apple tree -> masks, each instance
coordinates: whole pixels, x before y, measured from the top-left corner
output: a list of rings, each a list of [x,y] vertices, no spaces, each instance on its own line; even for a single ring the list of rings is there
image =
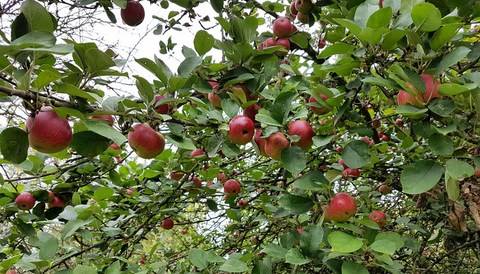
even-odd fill
[[[0,5],[0,92],[1,96],[0,273],[468,273],[478,269],[480,238],[480,158],[479,154],[480,66],[480,2],[473,0],[311,0],[281,1],[166,0],[158,1],[97,0],[23,1],[9,0]],[[79,41],[71,34],[87,26],[57,11],[63,7],[75,14],[101,13],[113,26],[133,28],[145,23],[145,9],[156,7],[166,10],[167,18],[154,16],[160,41],[158,51],[126,60],[139,66],[141,71],[124,71],[118,68],[127,61],[97,40]],[[121,78],[131,82],[126,95],[111,91]],[[174,50],[183,54],[176,69],[165,56]],[[195,34],[183,48],[176,45],[188,30]],[[199,16],[205,9],[208,16]]]

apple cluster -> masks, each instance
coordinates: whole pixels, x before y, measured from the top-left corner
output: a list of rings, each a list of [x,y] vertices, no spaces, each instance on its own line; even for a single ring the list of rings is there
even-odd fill
[[[262,42],[258,46],[259,51],[264,49],[264,48],[276,46],[281,46],[286,49],[286,52],[281,51],[277,51],[276,54],[280,56],[286,55],[290,49],[291,46],[288,37],[295,33],[297,29],[288,18],[284,17],[280,17],[275,20],[272,27],[272,31],[276,38],[272,37],[268,37]]]
[[[291,3],[290,8],[290,17],[292,20],[296,18],[299,22],[303,24],[307,24],[309,23],[311,18],[310,14],[314,6],[313,2],[310,0],[295,0]]]
[[[15,199],[15,203],[16,203],[18,208],[22,210],[29,210],[33,208],[34,207],[37,200],[33,194],[29,192],[21,192]],[[47,203],[48,208],[61,207],[65,207],[65,202],[62,198],[51,191],[49,191]]]

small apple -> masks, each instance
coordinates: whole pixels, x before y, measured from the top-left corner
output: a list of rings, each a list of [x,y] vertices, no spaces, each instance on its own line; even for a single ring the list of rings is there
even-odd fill
[[[173,180],[179,181],[179,180],[183,178],[184,174],[185,173],[179,172],[171,172],[170,174],[170,178]]]
[[[264,43],[264,47],[271,47],[276,45],[276,41],[275,38],[271,37],[269,37],[265,39],[263,43]]]
[[[275,36],[277,36],[279,38],[287,37],[291,34],[292,30],[292,25],[291,20],[285,17],[280,17],[275,20],[272,27],[272,30]]]
[[[239,182],[233,179],[228,179],[224,184],[224,191],[227,195],[231,196],[235,196],[239,194],[241,190],[241,187]]]
[[[50,208],[59,207],[63,207],[61,208],[65,207],[65,201],[60,197],[56,195],[55,194],[53,201],[50,203],[48,203],[48,207]]]
[[[257,122],[255,118],[256,114],[258,114],[258,113],[261,108],[258,104],[254,104],[247,107],[243,110],[243,116],[245,116],[249,118],[255,123]]]
[[[474,176],[478,178],[480,178],[480,168],[479,167],[475,167],[474,172]]]
[[[145,258],[141,258],[139,261],[140,264],[145,264],[146,261]]]
[[[395,125],[398,127],[403,127],[404,125],[403,119],[399,118],[398,117],[395,121]]]
[[[379,8],[382,9],[383,7],[383,0],[379,0]]]
[[[130,26],[136,26],[142,23],[144,19],[145,15],[145,12],[143,7],[140,3],[139,1],[134,0],[130,0],[127,2],[127,6],[123,9],[121,9],[121,17],[125,24],[129,25]]]
[[[154,105],[155,107],[155,111],[160,114],[168,114],[169,112],[169,108],[170,108],[169,104],[165,104],[165,103],[156,105],[158,102],[165,99],[166,97],[162,95],[155,95],[154,99],[155,101]]]
[[[339,159],[338,162],[339,164],[343,166],[344,169],[349,168],[345,163],[343,159]]]
[[[290,49],[290,45],[291,45],[289,40],[286,38],[278,38],[276,42],[277,47],[278,46],[281,46],[287,50],[288,52]],[[280,53],[278,50],[279,54],[287,54],[283,52]]]
[[[237,203],[237,206],[241,208],[245,208],[248,204],[248,201],[244,199],[240,199]]]
[[[321,105],[320,106],[316,106],[310,105],[310,109],[315,113],[320,115],[325,114],[331,111],[331,108]],[[309,103],[312,104],[318,103],[317,99],[315,97],[311,96],[309,99]],[[320,99],[324,101],[325,101],[329,98],[327,95],[323,94],[319,94]]]
[[[384,195],[389,194],[392,192],[392,188],[389,186],[385,184],[383,184],[379,186],[378,191],[382,194]]]
[[[252,138],[254,134],[255,127],[253,121],[247,117],[242,115],[238,115],[231,120],[229,124],[229,137],[231,142],[238,145],[244,145],[248,143]]]
[[[193,158],[199,158],[205,156],[206,154],[204,150],[200,148],[198,148],[194,150],[190,153],[190,157]]]
[[[323,49],[326,45],[326,40],[323,38],[319,38],[318,45],[317,45],[319,49]]]
[[[374,222],[381,228],[383,228],[385,225],[387,218],[386,214],[383,211],[378,210],[371,212],[369,215],[369,219]]]
[[[238,170],[234,169],[231,171],[231,175],[234,176],[238,174]]]
[[[304,231],[303,228],[297,228],[297,232],[301,235],[303,232]]]
[[[132,131],[128,133],[128,142],[129,144],[139,157],[146,159],[154,158],[158,155],[163,152],[165,145],[165,140],[164,136],[160,133],[151,128],[148,124],[135,124]]]
[[[341,153],[343,150],[342,145],[341,147],[340,145],[336,147],[335,150],[336,152]]]
[[[313,6],[313,4],[311,0],[296,0],[295,3],[295,7],[299,14],[300,13],[307,14],[312,10]]]
[[[265,146],[265,153],[271,158],[276,160],[280,160],[281,156],[281,152],[286,148],[290,146],[290,143],[284,133],[280,132],[276,132],[276,133],[271,134],[266,141]]]
[[[27,192],[22,192],[16,197],[15,202],[16,203],[18,208],[24,210],[29,210],[34,207],[36,200],[34,196],[31,193]]]
[[[311,146],[313,144],[313,140],[312,140],[315,135],[315,133],[310,125],[310,123],[306,121],[302,120],[296,120],[289,125],[289,134],[292,135],[296,135],[300,137],[300,138],[297,142],[293,142],[293,145],[295,145],[303,149],[304,150],[308,150]]]
[[[126,192],[128,195],[132,195],[135,191],[132,189],[130,188],[126,190]]]
[[[220,109],[222,108],[221,103],[222,100],[221,99],[215,92],[209,92],[207,96],[208,101],[211,103],[214,108]]]
[[[308,13],[306,14],[299,12],[298,12],[296,16],[296,18],[300,23],[304,24],[308,24],[310,20],[310,17]]]
[[[28,138],[30,146],[39,152],[48,153],[54,153],[59,152],[68,147],[71,142],[73,137],[71,128],[67,120],[58,116],[51,107],[42,107],[40,111],[33,117],[28,117],[26,121],[26,126],[28,133]]]
[[[113,126],[114,122],[114,119],[112,115],[95,115],[91,116],[91,119],[94,120],[103,120],[107,122],[109,124],[107,125]]]
[[[221,173],[219,173],[217,177],[217,178],[220,183],[224,184],[226,180],[225,175],[223,172]]]
[[[325,219],[340,222],[346,221],[355,214],[357,210],[357,206],[356,201],[353,197],[346,193],[340,192],[334,196],[326,210]]]
[[[296,8],[296,1],[293,1],[290,5],[290,14],[294,16],[296,16],[298,12],[298,10]]]
[[[360,177],[361,171],[358,169],[354,169],[346,167],[342,172],[342,175],[344,179],[348,179],[346,178],[350,177],[356,178]]]
[[[196,186],[194,187],[200,188],[202,187],[202,183],[200,179],[197,177],[192,177],[190,181]]]
[[[374,119],[372,120],[371,121],[371,127],[375,129],[381,128],[380,127],[381,125],[381,121],[378,119]]]
[[[257,129],[255,132],[254,137],[254,141],[257,145],[259,149],[261,155],[268,157],[269,156],[265,153],[265,149],[266,139],[262,138],[261,137],[261,133],[262,133],[261,129]]]
[[[165,218],[161,223],[161,227],[167,230],[169,230],[173,228],[174,226],[174,221],[170,218]]]

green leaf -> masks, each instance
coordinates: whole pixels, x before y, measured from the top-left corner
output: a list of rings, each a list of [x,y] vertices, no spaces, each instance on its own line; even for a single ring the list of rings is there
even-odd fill
[[[98,273],[95,267],[82,265],[77,265],[73,271],[73,274],[96,274]]]
[[[239,114],[238,113],[238,112],[240,108],[238,104],[232,99],[222,99],[221,102],[222,109],[229,118],[232,119]]]
[[[291,42],[296,44],[301,48],[307,48],[308,46],[309,40],[309,36],[307,33],[303,32],[298,32],[288,38]]]
[[[136,75],[133,76],[136,78],[135,86],[136,85],[140,97],[147,106],[151,104],[153,101],[154,97],[154,93],[152,85],[144,78],[140,76]]]
[[[361,265],[351,261],[344,261],[342,264],[341,273],[344,274],[369,274],[369,273],[368,269]]]
[[[328,136],[315,136],[312,138],[313,142],[316,147],[322,147],[330,143],[335,137],[335,135],[330,135]]]
[[[382,232],[376,235],[378,236],[375,237],[375,241],[377,241],[385,239],[395,243],[395,250],[397,250],[403,247],[404,245],[404,239],[400,234],[390,231],[386,232]]]
[[[397,46],[397,42],[404,38],[407,34],[407,31],[400,29],[394,29],[384,35],[381,46],[383,50],[394,50]]]
[[[207,268],[209,263],[206,258],[206,252],[202,250],[195,248],[193,248],[188,251],[188,257],[191,263],[200,270],[206,269]]]
[[[85,121],[85,124],[88,129],[100,135],[110,139],[114,141],[116,144],[120,145],[128,139],[119,132],[107,124],[99,121]]]
[[[314,203],[312,200],[306,197],[289,194],[286,194],[280,198],[278,202],[280,206],[284,207],[285,209],[289,210],[294,214],[299,214],[304,213],[311,209],[313,207]]]
[[[347,166],[353,169],[360,168],[370,164],[371,158],[369,154],[369,146],[364,141],[354,140],[346,145],[342,152],[342,158]]]
[[[203,59],[201,57],[197,56],[191,56],[182,61],[178,67],[178,75],[181,77],[187,77],[193,72],[195,68],[201,64]]]
[[[396,243],[391,241],[387,239],[379,239],[381,240],[377,240],[370,245],[369,248],[376,252],[383,253],[390,255],[393,255],[397,249]]]
[[[100,201],[108,199],[113,196],[114,192],[114,191],[112,188],[108,187],[101,187],[94,191],[94,199],[98,201]]]
[[[372,14],[368,19],[367,24],[366,26],[373,29],[388,28],[393,14],[392,9],[391,7],[386,7],[381,9],[380,9]]]
[[[283,247],[272,243],[268,243],[261,252],[265,253],[273,258],[284,259],[286,254],[288,250],[284,248]]]
[[[86,157],[92,158],[100,154],[106,150],[110,144],[110,140],[109,139],[91,131],[81,131],[83,132],[78,132],[74,134],[70,146],[79,154]]]
[[[62,78],[62,75],[58,72],[54,70],[45,70],[38,74],[38,75],[36,79],[32,82],[32,86],[33,86],[39,89],[53,82]]]
[[[438,63],[432,63],[431,67],[428,68],[425,72],[425,73],[435,75],[441,74],[442,72],[451,66],[456,64],[467,56],[470,51],[470,49],[466,47],[461,46],[456,48],[452,51],[445,55],[442,55]]]
[[[462,27],[462,23],[453,23],[451,24],[447,24],[443,26],[438,30],[436,31],[431,39],[429,39],[430,46],[432,50],[436,51],[446,44],[457,34],[458,30]]]
[[[98,72],[109,68],[116,65],[115,63],[109,55],[96,48],[90,48],[85,52],[84,61],[88,71],[92,73]]]
[[[208,251],[206,255],[206,259],[211,263],[223,263],[225,260],[226,259],[218,255],[214,252],[212,251]]]
[[[400,181],[402,185],[403,192],[409,194],[418,194],[423,193],[431,189],[437,185],[442,176],[444,171],[442,167],[434,161],[430,160],[421,160],[405,166],[405,167],[401,174]]]
[[[328,242],[331,246],[333,251],[345,253],[350,253],[354,252],[358,250],[363,247],[363,242],[359,239],[351,235],[341,231],[334,231],[329,234],[328,233],[327,240]]]
[[[302,265],[311,262],[311,259],[305,258],[305,257],[298,248],[292,248],[291,249],[290,248],[285,256],[285,262],[288,263],[296,265]]]
[[[329,46],[322,50],[318,56],[318,58],[325,58],[338,54],[351,54],[356,47],[356,46],[348,44],[342,42],[338,42],[334,44]]]
[[[49,260],[55,257],[58,247],[58,239],[50,234],[40,231],[37,234],[40,243],[38,247],[39,247],[39,258],[42,260]]]
[[[210,0],[211,4],[211,5],[213,8],[217,13],[221,13],[223,9],[224,1],[225,0]]]
[[[82,220],[72,220],[67,222],[63,228],[61,235],[61,238],[64,240],[72,235],[80,228],[92,222],[93,220],[94,219],[89,219],[84,221]]]
[[[447,156],[452,155],[455,149],[454,146],[453,142],[448,137],[438,133],[434,133],[436,134],[433,134],[429,137],[428,144],[432,152],[437,155],[443,156]]]
[[[429,3],[420,3],[415,5],[411,12],[411,16],[415,25],[419,31],[428,32],[434,31],[438,29],[441,25],[441,13],[433,4]]]
[[[438,100],[433,100],[430,104],[429,102],[428,109],[429,109],[436,114],[443,117],[449,117],[454,110],[456,109],[455,102],[451,100],[444,100],[436,99]]]
[[[3,130],[0,134],[0,149],[4,159],[16,164],[20,164],[26,160],[29,146],[28,135],[25,131],[19,128],[15,127],[10,127]]]
[[[56,25],[54,21],[54,17],[39,3],[33,0],[27,0],[22,3],[22,5],[20,9],[23,14],[28,22],[30,32],[31,31],[39,31],[52,32],[56,29]]]
[[[199,30],[196,34],[194,40],[194,45],[196,52],[200,55],[202,55],[206,53],[212,49],[215,41],[214,37],[206,31],[204,30]]]
[[[286,170],[290,172],[294,175],[296,176],[297,175],[305,169],[307,162],[307,157],[304,151],[300,148],[296,146],[290,146],[292,147],[285,148],[281,153],[281,160]]]
[[[141,58],[139,59],[135,59],[136,62],[149,71],[155,75],[165,86],[169,86],[169,80],[172,75],[171,71],[169,70],[167,65],[162,61],[158,59],[156,59],[157,63],[149,59],[145,58]]]
[[[256,17],[252,16],[248,16],[244,18],[234,16],[230,16],[230,22],[232,25],[231,32],[233,39],[235,43],[250,43],[256,38],[257,34],[256,30],[258,26],[258,21]]]
[[[59,82],[61,83],[56,83],[53,87],[54,90],[59,93],[63,93],[82,98],[86,99],[91,102],[93,102],[97,100],[91,95],[87,92],[81,89],[76,86],[69,83]]]
[[[466,162],[456,159],[450,159],[446,162],[445,167],[446,171],[444,172],[454,179],[461,179],[470,177],[474,175],[474,169],[471,165]]]
[[[401,87],[393,81],[379,77],[367,77],[363,79],[362,82],[367,83],[368,83],[396,90],[401,89]]]
[[[438,86],[438,91],[440,95],[450,96],[460,94],[466,92],[471,90],[467,87],[467,86],[454,83],[445,83]]]
[[[350,20],[341,18],[333,18],[333,20],[342,26],[346,28],[354,35],[360,40],[364,43],[362,37],[362,28],[354,22]]]
[[[294,187],[299,189],[313,191],[317,191],[321,190],[325,188],[325,186],[329,185],[329,181],[325,178],[323,173],[318,170],[314,170],[307,173],[296,180],[293,184]]]
[[[165,137],[168,142],[180,148],[188,150],[192,150],[196,149],[196,147],[194,143],[190,139],[186,138],[176,135],[170,134],[165,135]]]
[[[244,262],[240,260],[236,259],[229,258],[229,259],[225,261],[223,265],[220,266],[220,271],[223,271],[231,273],[247,272],[249,269],[247,263]]]
[[[296,92],[284,92],[279,95],[275,100],[272,110],[271,114],[274,119],[281,124],[283,124],[286,119],[287,118],[291,108],[293,100],[294,100],[297,94]]]
[[[310,226],[306,228],[305,228],[303,232],[300,236],[300,245],[301,249],[308,252],[312,254],[321,248],[321,244],[323,241],[324,232],[321,226]]]
[[[105,270],[105,274],[117,274],[121,273],[121,268],[120,261],[118,260],[113,263]]]

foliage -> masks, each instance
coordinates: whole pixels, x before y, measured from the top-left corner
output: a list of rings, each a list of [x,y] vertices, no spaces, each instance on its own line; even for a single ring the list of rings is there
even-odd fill
[[[20,273],[275,273],[471,273],[479,266],[480,190],[475,172],[479,165],[480,53],[479,32],[480,3],[476,1],[418,0],[317,0],[305,25],[295,21],[298,31],[290,36],[291,51],[278,46],[256,49],[257,45],[273,35],[270,30],[261,31],[273,18],[290,15],[290,3],[282,2],[177,0],[149,1],[171,11],[169,18],[158,18],[156,33],[182,31],[192,26],[181,22],[185,15],[196,20],[195,9],[207,5],[224,39],[216,39],[211,30],[197,30],[190,47],[185,47],[177,71],[172,71],[161,55],[134,59],[154,80],[118,70],[121,61],[112,50],[102,48],[94,41],[81,43],[61,36],[58,14],[50,12],[51,2],[24,0],[8,30],[0,30],[0,87],[2,116],[0,203],[1,207],[0,272],[15,269]],[[264,156],[255,141],[239,147],[228,139],[228,122],[253,103],[262,106],[255,118],[264,138],[280,130],[294,143],[300,137],[288,135],[288,125],[299,118],[310,122],[315,132],[312,147],[305,151],[293,145],[283,151],[279,160]],[[73,129],[73,142],[66,150],[48,155],[29,149],[25,120],[45,105],[52,106],[59,116],[68,118]],[[129,146],[126,138],[134,123],[146,123],[166,137],[166,149],[152,160],[139,159]],[[325,222],[324,213],[333,195],[345,191],[355,197],[359,208],[355,216],[344,222]],[[430,74],[440,81],[439,96],[420,108],[395,103],[400,89],[412,93],[428,89],[419,74]],[[117,20],[112,11],[126,6],[126,0],[86,0],[73,2],[61,1],[56,5],[71,5],[72,9],[103,9],[114,25]],[[116,97],[108,92],[108,85],[123,77],[135,80],[136,95]],[[14,201],[20,192],[32,192],[38,202],[32,210],[20,211]],[[224,195],[222,182],[233,178],[241,183],[241,194],[235,196]],[[389,217],[383,229],[367,217],[374,210],[383,210]],[[348,167],[362,170],[360,177],[342,175],[341,158]],[[66,207],[49,205],[49,190],[66,202]],[[97,115],[114,115],[114,127],[91,117]],[[214,107],[206,95],[214,91],[221,99],[221,108]],[[173,218],[175,225],[170,231],[160,227],[164,218]],[[163,54],[175,47],[175,34],[170,42],[160,44]],[[170,105],[167,115],[153,111],[160,103]],[[328,107],[328,113],[315,114],[310,107]],[[395,189],[386,195],[377,190],[383,184]],[[189,157],[196,148],[204,149],[206,156]],[[316,46],[321,38],[328,43],[323,50]],[[156,93],[167,97],[159,102],[154,101]],[[203,182],[200,188],[193,183],[196,176]],[[179,180],[171,178],[172,173],[184,174]],[[246,206],[236,204],[242,199],[249,201]],[[122,150],[108,147],[115,142]],[[329,97],[322,101],[319,92]],[[222,52],[219,59],[214,50]]]

